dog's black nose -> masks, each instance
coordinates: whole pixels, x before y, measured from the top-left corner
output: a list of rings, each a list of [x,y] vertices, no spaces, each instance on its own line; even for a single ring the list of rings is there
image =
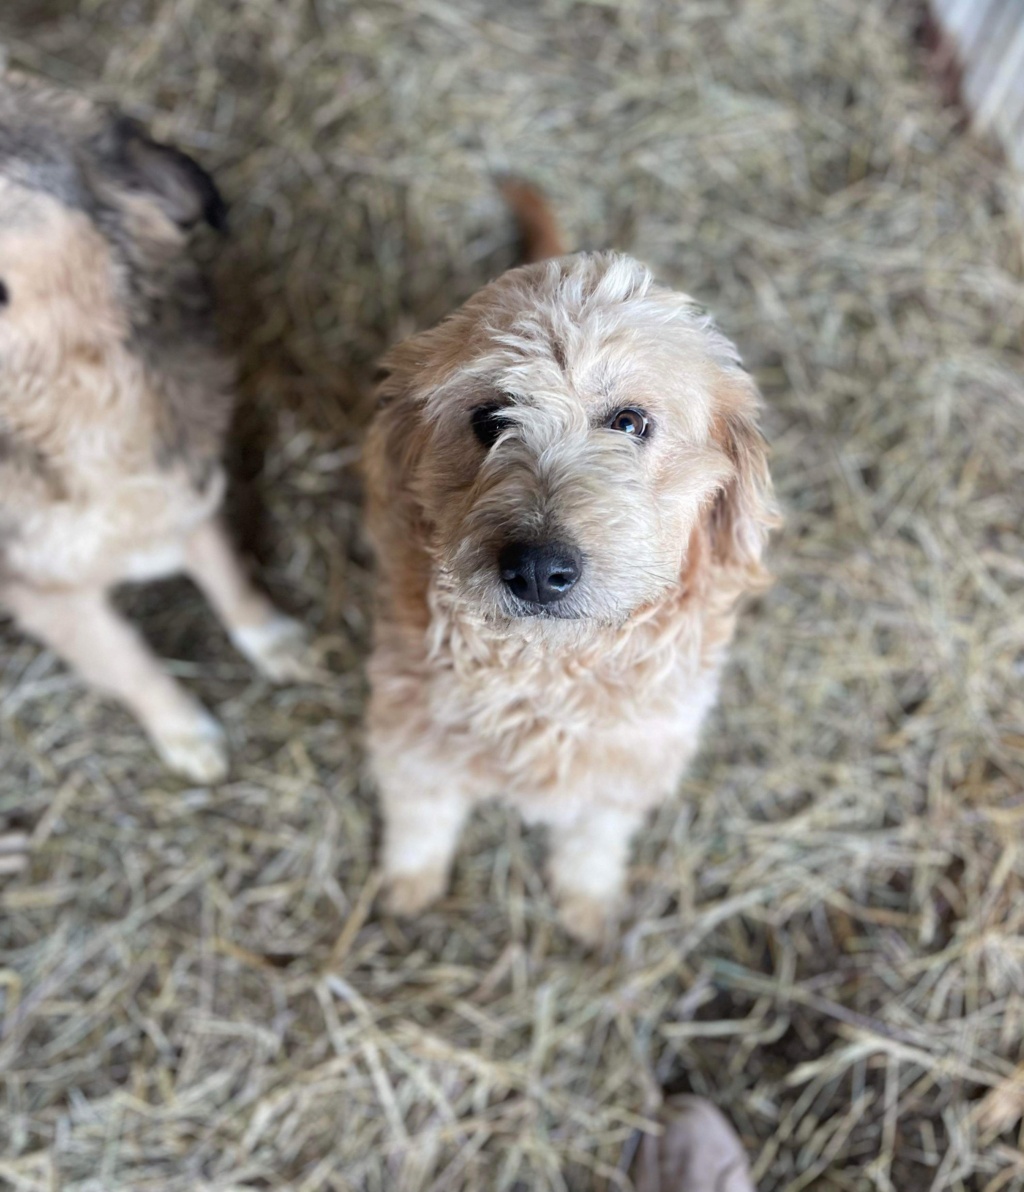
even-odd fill
[[[513,594],[524,601],[544,605],[560,601],[577,582],[581,569],[581,559],[578,551],[561,543],[530,544],[517,542],[502,548],[498,561],[501,579]]]

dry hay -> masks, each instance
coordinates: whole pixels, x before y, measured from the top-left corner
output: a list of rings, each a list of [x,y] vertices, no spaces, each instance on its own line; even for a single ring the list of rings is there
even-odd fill
[[[336,677],[330,683],[272,692],[231,652],[196,593],[178,582],[125,596],[156,645],[226,721],[236,753],[233,778],[211,791],[168,780],[129,718],[81,690],[54,661],[4,628],[0,723],[0,822],[29,836],[30,864],[2,885],[0,1182],[20,1190],[375,1189],[618,1189],[664,1086],[704,1092],[726,1108],[751,1147],[762,1189],[1022,1189],[1024,1061],[1024,647],[1022,265],[1008,176],[984,148],[958,135],[912,45],[912,12],[874,0],[631,0],[596,2],[214,0],[5,0],[2,21],[12,61],[122,102],[213,165],[234,205],[234,237],[221,266],[225,321],[245,360],[235,511],[281,602],[309,619]],[[498,809],[475,822],[449,899],[411,928],[373,911],[374,803],[358,764],[369,582],[354,466],[373,359],[391,339],[439,316],[511,260],[511,232],[488,174],[508,165],[535,176],[553,193],[577,244],[624,246],[715,307],[764,383],[788,523],[773,552],[779,584],[749,615],[699,768],[639,844],[632,912],[621,954],[594,961],[565,942],[542,884],[537,843]]]

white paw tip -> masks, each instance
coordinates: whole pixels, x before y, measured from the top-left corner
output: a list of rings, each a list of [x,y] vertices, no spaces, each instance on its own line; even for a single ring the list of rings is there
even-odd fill
[[[189,780],[205,784],[219,781],[227,776],[229,765],[224,733],[219,724],[211,717],[204,714],[193,730],[161,736],[155,743],[157,750],[167,766],[176,773]]]
[[[316,672],[315,660],[304,627],[292,618],[279,614],[260,625],[242,628],[233,632],[232,639],[237,648],[268,678],[276,682],[299,681],[311,678]]]
[[[601,947],[613,939],[618,916],[616,904],[586,894],[574,893],[563,895],[558,904],[558,914],[561,925],[570,936],[590,949]]]
[[[431,869],[413,873],[396,875],[387,878],[383,898],[384,906],[387,912],[398,917],[410,917],[416,915],[444,895],[447,885],[447,874],[442,870]]]

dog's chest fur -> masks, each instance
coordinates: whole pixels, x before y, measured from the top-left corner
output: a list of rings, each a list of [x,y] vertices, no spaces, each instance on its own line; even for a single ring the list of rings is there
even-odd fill
[[[16,426],[7,438],[9,449],[0,456],[0,578],[42,585],[97,584],[152,578],[180,567],[184,536],[217,508],[224,493],[224,475],[217,458],[232,402],[225,386],[213,384],[207,389],[204,419],[208,429],[202,440],[184,443],[182,434],[167,429],[180,421],[169,417],[168,396],[149,380],[133,355],[121,353],[96,368],[62,368],[32,402],[21,402]],[[171,435],[177,450],[166,450]]]
[[[0,578],[19,580],[41,586],[98,585],[155,578],[176,571],[182,564],[185,536],[215,511],[224,495],[224,477],[221,468],[211,472],[204,488],[198,488],[180,471],[114,476],[105,492],[81,499],[10,502],[5,510],[5,523],[0,540]]]
[[[538,635],[524,638],[435,612],[418,697],[433,728],[464,756],[467,768],[482,793],[506,795],[529,818],[532,807],[550,823],[552,801],[561,800],[570,816],[577,801],[654,805],[674,790],[684,759],[692,752],[702,720],[715,701],[718,677],[732,623],[716,625],[711,635],[700,611],[674,609],[638,619],[629,626],[588,631],[576,641]]]

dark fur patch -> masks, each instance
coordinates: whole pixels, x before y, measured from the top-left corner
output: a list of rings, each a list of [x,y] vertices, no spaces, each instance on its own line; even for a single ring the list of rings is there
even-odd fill
[[[95,200],[69,147],[52,129],[33,123],[13,125],[0,121],[0,173],[17,184],[31,190],[37,190],[50,195],[67,207],[91,213],[95,207]]]
[[[153,199],[175,223],[187,229],[203,219],[216,230],[226,230],[227,206],[211,176],[190,157],[175,147],[154,141],[137,122],[117,114],[90,147],[107,176],[126,190],[144,194]]]

